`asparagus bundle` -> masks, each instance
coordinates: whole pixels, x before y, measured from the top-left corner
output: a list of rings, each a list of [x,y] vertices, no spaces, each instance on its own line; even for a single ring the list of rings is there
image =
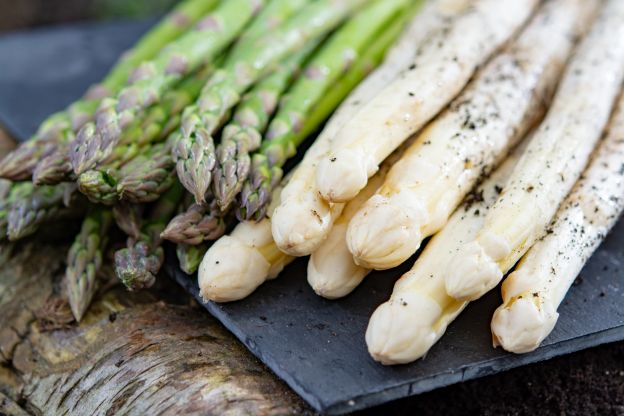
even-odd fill
[[[41,159],[53,153],[58,147],[67,143],[73,139],[73,133],[92,118],[101,99],[115,94],[122,88],[133,69],[144,60],[152,58],[166,43],[178,37],[216,5],[217,0],[184,0],[169,15],[142,37],[132,49],[124,54],[101,83],[91,87],[82,99],[73,104],[67,110],[52,115],[43,122],[34,136],[0,161],[0,176],[15,180],[23,180],[30,177],[34,169]]]
[[[318,161],[331,149],[337,131],[350,119],[359,108],[371,99],[403,70],[407,68],[416,51],[416,46],[430,35],[437,28],[456,17],[457,10],[462,10],[467,0],[456,0],[450,6],[448,11],[438,2],[430,2],[412,21],[388,53],[382,65],[363,81],[340,106],[326,124],[323,130],[309,149],[282,193],[281,202],[272,215],[272,232],[276,243],[282,251],[295,256],[308,255],[318,248],[329,232],[335,219],[340,215],[343,204],[331,204],[320,197],[316,184],[314,174]],[[413,7],[415,12],[422,2],[416,2]],[[405,17],[409,17],[412,13],[405,13]]]
[[[505,350],[517,353],[524,353],[536,349],[553,329],[558,318],[557,309],[583,266],[613,226],[624,209],[624,178],[622,170],[624,153],[624,95],[621,95],[606,135],[596,151],[589,165],[558,211],[547,235],[533,246],[503,283],[502,290],[503,303],[494,313],[491,325],[495,345],[501,345]]]
[[[83,221],[81,230],[71,247],[68,254],[65,278],[65,283],[70,306],[76,321],[80,321],[87,309],[97,289],[97,274],[102,264],[103,254],[108,240],[107,235],[112,222],[112,213],[107,209],[95,206],[87,215]]]
[[[529,24],[509,46],[487,64],[450,106],[423,130],[416,141],[390,171],[383,185],[371,199],[366,202],[350,222],[347,234],[349,248],[357,263],[364,267],[378,269],[387,269],[398,266],[417,251],[423,239],[441,229],[450,215],[483,174],[490,171],[544,114],[576,39],[586,31],[599,5],[599,1],[571,0],[554,0],[544,5]]]
[[[311,42],[304,48],[278,65],[275,71],[251,89],[243,98],[237,108],[232,120],[223,130],[220,143],[215,150],[216,159],[213,175],[213,183],[212,188],[214,196],[222,211],[226,211],[242,188],[243,184],[249,173],[251,160],[249,154],[260,146],[264,130],[277,106],[280,97],[311,50],[316,46],[316,42]]]
[[[234,51],[223,67],[217,71],[205,87],[195,105],[185,109],[181,131],[173,153],[177,166],[178,177],[182,183],[195,197],[197,203],[203,203],[211,180],[211,173],[214,168],[216,160],[214,144],[212,136],[224,120],[225,114],[240,100],[240,96],[275,64],[288,54],[301,47],[311,40],[322,36],[336,27],[358,7],[370,0],[344,0],[340,1],[318,0],[307,5],[289,20],[272,32]]]
[[[321,160],[316,170],[316,183],[324,199],[333,202],[345,202],[352,198],[366,185],[368,178],[376,172],[380,163],[406,139],[418,130],[444,107],[466,84],[477,67],[509,39],[531,14],[538,2],[534,0],[515,0],[503,2],[495,0],[477,0],[468,4],[465,13],[456,19],[450,27],[443,28],[421,45],[418,53],[408,71],[387,86],[372,100],[367,103],[338,133],[340,144]]]
[[[476,191],[484,197],[476,201],[469,200],[457,209],[443,229],[432,238],[411,269],[396,282],[390,299],[379,306],[372,315],[366,331],[366,341],[369,352],[374,359],[384,364],[398,364],[410,362],[424,356],[431,347],[441,338],[449,324],[460,314],[468,303],[454,299],[446,293],[443,273],[444,267],[461,242],[476,235],[483,223],[488,209],[498,199],[500,187],[504,185],[511,173],[520,153],[516,150]]]
[[[106,159],[118,142],[122,133],[142,111],[161,100],[165,92],[187,75],[193,72],[205,62],[211,62],[227,47],[263,4],[264,0],[231,0],[222,2],[209,14],[201,19],[193,30],[165,46],[152,61],[142,63],[130,77],[128,85],[120,91],[116,98],[108,98],[103,100],[97,112],[95,125],[87,124],[79,131],[74,149],[85,148],[80,152],[72,152],[72,164],[74,172],[78,175],[93,167],[85,162],[93,158],[100,160]]]
[[[351,66],[363,68],[362,62],[358,62],[370,45],[372,39],[384,29],[388,22],[393,22],[398,14],[405,11],[408,1],[380,0],[367,7],[357,14],[334,34],[321,48],[308,64],[302,76],[294,84],[285,96],[278,112],[270,124],[260,151],[253,156],[250,175],[242,189],[239,208],[237,212],[239,219],[247,220],[262,217],[272,189],[281,180],[282,174],[281,168],[287,160],[295,154],[297,147],[311,131],[315,130],[325,117],[316,119],[308,118],[310,113],[322,112],[326,117],[377,62],[382,58],[388,45],[382,45],[378,50],[378,54],[371,57],[376,63],[367,66],[347,84],[343,79],[340,91],[333,84],[340,81],[343,74],[352,71]],[[393,41],[397,34],[393,31],[389,37]],[[340,94],[331,102],[326,98]],[[372,56],[372,51],[368,50],[367,56]]]
[[[176,184],[159,199],[142,225],[138,238],[129,237],[126,248],[119,250],[115,253],[115,270],[118,277],[129,290],[138,290],[152,286],[163,262],[164,256],[160,234],[175,212],[184,191],[179,184]]]
[[[460,300],[472,300],[478,298],[498,284],[504,275],[545,232],[558,207],[579,177],[605,125],[624,78],[624,42],[612,43],[613,36],[618,39],[624,38],[624,1],[608,0],[589,33],[579,46],[563,77],[552,105],[546,117],[516,168],[502,195],[489,212],[483,228],[473,241],[467,242],[449,263],[446,275],[446,287],[449,294]]]

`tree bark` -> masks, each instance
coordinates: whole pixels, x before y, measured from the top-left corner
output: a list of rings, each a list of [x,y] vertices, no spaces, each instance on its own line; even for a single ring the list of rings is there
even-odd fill
[[[231,415],[246,414],[261,415],[306,414],[310,412],[303,402],[242,347],[231,335],[164,277],[160,278],[162,287],[133,295],[118,285],[105,285],[80,325],[73,323],[61,286],[66,248],[65,244],[43,245],[39,236],[36,243],[31,241],[13,248],[13,254],[0,270],[0,414],[93,414],[102,415],[125,414],[198,414]]]

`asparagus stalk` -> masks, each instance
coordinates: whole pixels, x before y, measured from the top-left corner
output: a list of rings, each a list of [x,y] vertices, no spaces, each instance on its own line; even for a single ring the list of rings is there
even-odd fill
[[[381,62],[386,50],[394,41],[400,32],[402,25],[392,23],[371,45],[370,38],[375,34],[405,6],[406,2],[382,1],[373,4],[340,29],[311,61],[307,68],[305,77],[298,79],[285,98],[285,102],[271,123],[268,132],[259,152],[253,155],[251,170],[239,196],[238,218],[242,220],[258,219],[264,215],[272,190],[281,179],[283,166],[287,159],[295,154],[297,146],[324,121],[335,108],[368,73]],[[353,54],[362,56],[354,58]]]
[[[175,217],[167,226],[161,234],[162,238],[179,244],[192,245],[198,245],[207,240],[214,240],[222,236],[226,229],[225,214],[219,208],[215,200],[211,199],[209,203],[205,204],[193,204],[184,212]]]
[[[282,62],[274,72],[261,81],[246,94],[238,106],[231,122],[224,128],[220,143],[216,149],[216,164],[214,169],[212,191],[219,205],[223,211],[227,210],[242,187],[243,182],[248,176],[250,165],[250,153],[258,148],[262,139],[262,135],[269,121],[277,106],[280,97],[289,85],[295,74],[312,49],[317,45],[311,41],[307,46]]]
[[[541,7],[534,18],[512,43],[475,75],[472,81],[450,106],[427,126],[397,164],[393,166],[384,184],[359,211],[349,223],[347,238],[350,250],[359,266],[376,269],[387,269],[398,266],[417,251],[423,239],[435,233],[443,227],[452,212],[485,172],[489,172],[506,156],[508,152],[544,114],[577,38],[585,33],[598,9],[599,1],[554,0]]]
[[[97,274],[102,264],[103,254],[108,241],[107,234],[112,222],[112,216],[110,210],[96,206],[87,215],[83,221],[81,230],[68,252],[65,280],[70,307],[75,318],[79,322],[89,306],[97,288]]]
[[[25,182],[18,191],[15,201],[12,205],[7,217],[8,227],[7,233],[10,241],[15,241],[35,233],[42,224],[66,212],[67,208],[65,202],[68,191],[73,188],[72,184],[63,184],[59,186],[51,186],[35,187],[31,183]]]
[[[117,275],[127,288],[133,291],[151,287],[164,259],[164,253],[160,236],[167,223],[174,214],[183,193],[182,187],[177,183],[159,199],[141,228],[138,238],[129,237],[126,248],[119,250],[115,253],[115,270]]]
[[[208,249],[208,244],[193,245],[179,244],[176,247],[176,252],[180,267],[186,274],[192,275],[197,271],[204,256]]]
[[[379,306],[371,316],[366,333],[366,341],[369,352],[374,359],[385,365],[407,363],[424,356],[435,343],[441,338],[449,324],[461,313],[468,303],[456,300],[446,293],[443,274],[444,267],[461,242],[474,236],[482,225],[488,209],[498,198],[500,187],[506,183],[521,152],[515,152],[478,188],[477,193],[484,196],[477,201],[468,201],[456,210],[442,230],[433,237],[410,270],[396,282],[390,299]]]
[[[495,0],[477,0],[466,4],[466,11],[449,25],[434,34],[422,44],[409,70],[388,85],[372,100],[367,103],[338,133],[340,144],[321,160],[317,168],[316,181],[323,198],[331,202],[346,202],[354,197],[376,171],[380,163],[405,140],[421,128],[459,93],[479,66],[483,63],[516,32],[531,15],[538,3],[534,0],[515,0],[503,2]]]
[[[624,95],[621,95],[606,135],[580,179],[559,209],[547,235],[533,246],[503,283],[502,290],[503,303],[494,313],[491,324],[494,344],[502,346],[505,350],[516,353],[524,353],[536,349],[553,329],[558,318],[557,309],[582,268],[616,222],[624,209],[624,179],[622,168],[624,151]]]
[[[624,43],[613,43],[611,39],[624,37],[624,1],[608,0],[593,26],[576,51],[564,74],[553,102],[545,119],[516,167],[511,179],[500,198],[488,213],[484,226],[475,239],[466,242],[449,263],[446,276],[446,288],[450,295],[461,300],[474,300],[495,287],[509,270],[538,239],[542,237],[561,203],[580,175],[601,135],[624,79]]]
[[[144,60],[152,58],[161,49],[163,45],[179,36],[217,4],[217,0],[184,0],[172,12],[138,41],[134,48],[124,54],[101,83],[91,87],[82,99],[72,105],[64,111],[52,115],[43,122],[34,136],[0,161],[0,176],[14,180],[24,180],[29,178],[38,163],[45,157],[50,155],[61,145],[66,144],[73,140],[75,131],[93,117],[101,99],[107,96],[114,95],[122,88],[133,69]],[[55,164],[48,161],[50,167]]]
[[[181,131],[173,153],[177,164],[177,172],[181,182],[195,197],[198,203],[204,202],[206,193],[211,182],[211,173],[215,165],[216,159],[212,136],[222,122],[225,115],[240,99],[240,95],[252,85],[285,56],[314,39],[322,36],[336,27],[359,6],[370,0],[343,0],[338,2],[330,0],[318,0],[309,4],[277,29],[261,37],[255,42],[243,45],[238,51],[234,51],[222,69],[218,70],[207,84],[195,105],[188,107],[184,113]]]
[[[457,17],[457,9],[462,10],[463,6],[469,0],[459,0],[454,2],[455,7],[448,9],[439,2],[429,2],[409,24],[387,54],[382,64],[355,89],[343,102],[326,123],[324,128],[306,153],[304,158],[283,191],[280,204],[272,215],[272,232],[276,243],[281,250],[293,256],[309,255],[318,248],[327,236],[343,208],[343,204],[330,204],[319,195],[315,179],[315,172],[317,163],[335,144],[333,140],[337,132],[358,110],[401,72],[407,68],[416,52],[416,47],[434,31],[448,21]],[[417,0],[403,17],[407,21],[425,3]]]
[[[117,144],[122,134],[139,114],[151,105],[160,101],[164,93],[187,75],[193,72],[204,63],[214,60],[232,41],[263,4],[265,0],[230,0],[219,3],[216,9],[202,19],[193,30],[168,45],[151,61],[142,63],[129,78],[129,85],[120,91],[116,98],[108,98],[103,100],[97,112],[96,123],[85,125],[78,134],[72,155],[73,171],[78,175],[92,167],[88,165],[83,165],[83,159],[76,156],[83,152],[101,160],[106,159]],[[80,149],[88,146],[85,151]]]
[[[275,30],[310,2],[312,0],[268,0],[266,5],[254,18],[241,34],[236,43],[233,52],[243,50],[258,39],[266,34]]]

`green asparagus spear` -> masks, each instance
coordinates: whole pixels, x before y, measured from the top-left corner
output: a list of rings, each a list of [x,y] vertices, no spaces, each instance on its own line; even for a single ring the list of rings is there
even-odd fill
[[[44,121],[31,139],[20,146],[0,161],[0,177],[16,180],[25,180],[29,178],[40,160],[52,154],[57,148],[59,144],[66,144],[74,139],[74,132],[93,117],[101,99],[106,96],[115,95],[124,85],[132,70],[142,62],[153,57],[161,49],[163,45],[178,37],[214,7],[218,0],[187,0],[182,2],[164,19],[139,40],[135,47],[124,54],[101,83],[91,87],[82,99],[72,105],[64,111],[53,114]]]
[[[117,275],[129,290],[138,290],[151,287],[164,259],[164,252],[160,235],[167,223],[174,214],[183,193],[183,188],[177,183],[159,199],[148,218],[143,225],[138,238],[129,238],[126,248],[119,250],[115,253],[115,270]]]
[[[223,130],[220,143],[216,149],[216,165],[214,169],[212,191],[222,211],[226,211],[240,190],[249,172],[250,162],[249,153],[257,149],[261,142],[262,135],[268,124],[269,119],[275,111],[280,97],[289,85],[298,70],[311,51],[317,46],[315,42],[310,42],[307,46],[284,61],[276,68],[274,72],[254,86],[242,99],[236,110],[232,120]]]
[[[294,155],[299,144],[320,125],[342,100],[382,59],[386,50],[394,41],[402,28],[405,17],[396,17],[397,11],[404,9],[405,1],[399,7],[397,2],[389,0],[379,2],[365,10],[334,35],[332,39],[310,63],[306,75],[296,82],[286,97],[285,102],[272,122],[259,152],[253,155],[250,174],[239,195],[239,205],[236,213],[239,220],[259,219],[264,215],[272,190],[282,178],[282,167],[288,158]],[[341,52],[343,44],[357,34],[369,38],[374,34],[376,39],[370,44],[366,39],[364,43],[352,43],[352,51],[364,54],[344,69],[345,63],[338,60],[330,52],[339,52],[338,56],[346,56]],[[335,69],[325,72],[333,74],[328,84],[325,77],[313,76],[318,72],[318,68],[331,68]],[[371,18],[382,16],[380,8],[385,8],[388,13],[377,22],[370,21]],[[366,31],[364,27],[375,27],[377,31]],[[344,75],[336,81],[336,75],[344,71]],[[380,34],[375,34],[383,27],[389,27]],[[388,24],[388,18],[394,17]],[[341,72],[340,64],[344,68]],[[366,50],[361,49],[366,45]]]
[[[211,62],[227,47],[258,10],[263,6],[264,0],[230,0],[221,2],[217,8],[198,23],[195,29],[165,47],[154,60],[141,64],[129,79],[129,84],[114,98],[107,98],[103,100],[97,112],[95,125],[87,123],[78,134],[72,157],[73,170],[77,175],[92,167],[82,165],[83,159],[77,156],[83,152],[101,160],[106,159],[118,142],[122,133],[140,113],[153,104],[159,102],[165,93],[185,76],[193,72],[205,62]],[[88,149],[81,150],[85,145]]]
[[[178,244],[176,247],[176,252],[180,267],[186,274],[191,275],[197,271],[202,260],[209,247],[209,245],[205,243],[198,245],[194,245]]]
[[[68,253],[65,280],[70,307],[77,322],[81,320],[89,305],[97,288],[96,276],[102,264],[102,257],[108,240],[107,235],[112,222],[112,216],[110,210],[98,206],[94,206],[83,221],[80,233],[77,236]]]
[[[187,107],[183,115],[182,126],[178,141],[174,148],[174,155],[178,176],[183,185],[194,195],[198,203],[204,202],[206,192],[211,182],[211,173],[215,165],[216,160],[212,135],[222,122],[225,115],[240,99],[240,95],[244,92],[285,56],[302,47],[313,39],[320,37],[334,29],[359,6],[371,0],[319,0],[309,4],[275,30],[261,37],[257,41],[245,43],[239,50],[235,50],[222,68],[217,70],[205,87],[195,105]]]
[[[162,238],[179,244],[196,245],[200,244],[204,241],[217,239],[223,235],[226,229],[225,213],[221,212],[215,200],[211,198],[211,202],[207,204],[193,204],[184,212],[172,219],[164,230],[161,235]]]
[[[36,187],[27,181],[19,185],[21,186],[8,214],[8,236],[10,241],[15,241],[35,233],[41,224],[68,211],[65,200],[68,192],[73,186],[72,184],[64,184],[57,186],[48,186]]]
[[[244,30],[236,43],[234,50],[241,50],[265,34],[274,30],[281,25],[312,0],[268,0],[266,5],[254,18]]]

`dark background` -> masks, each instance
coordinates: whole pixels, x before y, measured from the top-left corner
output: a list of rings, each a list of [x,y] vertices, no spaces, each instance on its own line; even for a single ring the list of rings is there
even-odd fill
[[[0,32],[15,30],[42,25],[53,25],[76,21],[93,20],[103,20],[125,18],[132,18],[162,14],[174,4],[177,0],[0,0]]]

